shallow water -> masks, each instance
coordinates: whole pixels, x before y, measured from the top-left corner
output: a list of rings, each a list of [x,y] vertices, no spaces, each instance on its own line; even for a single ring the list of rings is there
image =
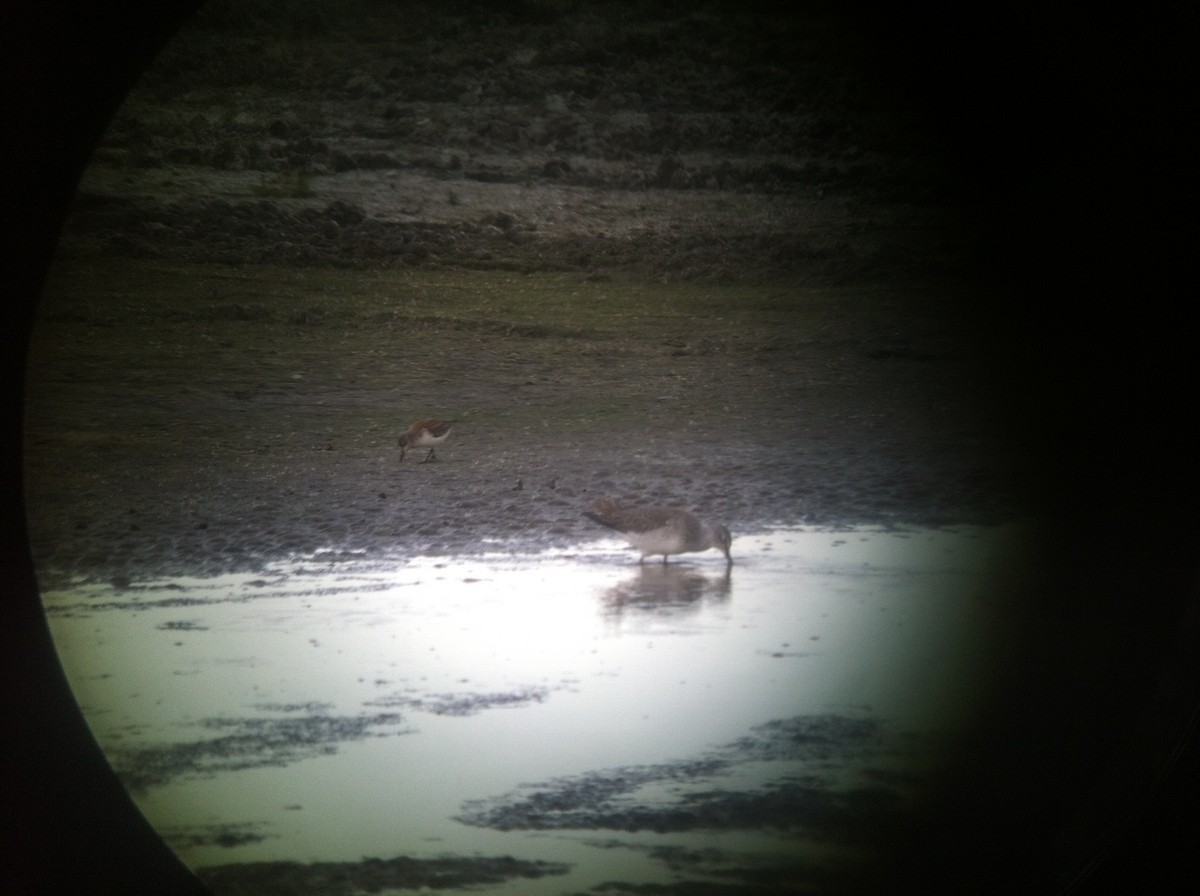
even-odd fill
[[[784,530],[736,539],[731,571],[716,552],[642,566],[615,540],[531,556],[495,551],[470,558],[386,558],[328,553],[280,561],[264,575],[166,579],[115,587],[83,584],[44,595],[52,630],[73,689],[97,738],[149,820],[218,893],[239,875],[284,873],[255,862],[290,862],[292,873],[370,875],[385,888],[412,884],[416,871],[391,859],[448,859],[476,869],[485,856],[535,863],[501,871],[487,892],[574,893],[605,883],[751,882],[758,871],[805,885],[864,858],[881,828],[902,827],[968,725],[987,674],[1020,540],[1012,528],[963,528],[940,530]],[[448,892],[469,892],[472,879],[432,878],[424,882]]]

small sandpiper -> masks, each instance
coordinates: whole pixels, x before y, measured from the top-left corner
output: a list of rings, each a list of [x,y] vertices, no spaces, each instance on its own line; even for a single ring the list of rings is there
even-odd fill
[[[662,553],[664,565],[671,554],[703,551],[713,547],[723,552],[730,567],[733,563],[730,551],[732,535],[724,525],[705,523],[693,514],[680,509],[655,507],[620,507],[610,499],[599,499],[591,511],[584,511],[585,516],[622,534],[634,548],[641,552],[640,564],[648,556]]]
[[[435,446],[443,442],[448,437],[454,422],[431,418],[417,421],[404,433],[397,439],[401,450],[400,460],[403,462],[407,448],[411,447],[416,448],[429,447],[429,452],[422,464],[436,459]]]

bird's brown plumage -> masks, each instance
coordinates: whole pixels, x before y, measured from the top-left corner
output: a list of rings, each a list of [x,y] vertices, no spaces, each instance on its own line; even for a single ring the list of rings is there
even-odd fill
[[[455,421],[448,421],[435,418],[426,418],[413,423],[406,432],[400,435],[398,442],[401,449],[401,461],[403,461],[407,447],[429,447],[430,451],[423,463],[435,458],[434,448],[448,437]]]
[[[584,515],[596,522],[621,533],[642,555],[641,560],[650,555],[662,554],[665,564],[669,555],[717,548],[724,553],[728,564],[732,564],[730,549],[731,535],[723,525],[705,523],[693,514],[681,509],[649,506],[623,507],[610,499],[602,498],[594,503],[592,510],[584,511]]]

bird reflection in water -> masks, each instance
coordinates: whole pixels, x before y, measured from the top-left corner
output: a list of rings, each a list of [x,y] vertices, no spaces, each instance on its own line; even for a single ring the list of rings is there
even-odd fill
[[[638,566],[634,574],[602,593],[601,599],[607,615],[620,615],[630,611],[666,615],[697,610],[706,603],[727,601],[731,595],[732,585],[731,575],[732,567],[728,567],[720,574],[705,574],[682,565],[647,564]]]

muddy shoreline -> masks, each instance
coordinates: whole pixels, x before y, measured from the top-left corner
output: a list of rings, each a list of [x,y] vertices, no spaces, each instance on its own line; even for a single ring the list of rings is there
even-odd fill
[[[117,114],[84,176],[40,310],[31,353],[26,484],[34,554],[48,584],[72,574],[120,582],[185,570],[207,574],[249,568],[286,553],[458,554],[500,541],[515,551],[576,542],[592,536],[578,512],[598,496],[687,506],[743,532],[773,524],[942,524],[997,521],[1023,512],[1033,489],[1012,411],[1003,340],[987,323],[1005,299],[973,272],[973,235],[955,211],[952,169],[895,89],[865,62],[863,40],[821,12],[724,17],[708,9],[664,19],[648,9],[620,18],[582,7],[511,19],[414,6],[422,19],[338,20],[316,2],[299,17],[213,4],[166,48]],[[433,415],[460,421],[438,464],[397,463],[394,439],[414,419]]]
[[[400,281],[392,272],[357,273],[131,262],[63,267],[56,303],[35,332],[27,436],[27,486],[33,550],[47,587],[67,575],[123,582],[170,574],[244,571],[292,554],[396,556],[537,550],[606,536],[580,515],[597,497],[689,507],[743,534],[773,525],[942,525],[998,522],[1022,511],[1015,448],[990,411],[978,360],[936,316],[937,307],[904,319],[905,332],[876,317],[879,306],[912,310],[930,293],[793,288],[648,287],[639,281],[594,282],[573,276],[429,273]],[[459,421],[434,462],[401,461],[395,439],[410,421],[431,413]],[[591,307],[583,324],[524,324],[519,314],[571,289],[579,294],[556,314],[579,323],[575,307]],[[75,282],[112,291],[109,304],[95,303]],[[654,317],[631,327],[627,314],[639,316],[648,296],[657,304]],[[690,316],[700,302],[723,308],[722,319]],[[746,307],[774,294],[784,310]],[[514,305],[471,317],[478,303]],[[349,289],[359,292],[333,304],[325,296]],[[393,293],[381,303],[375,286]]]

